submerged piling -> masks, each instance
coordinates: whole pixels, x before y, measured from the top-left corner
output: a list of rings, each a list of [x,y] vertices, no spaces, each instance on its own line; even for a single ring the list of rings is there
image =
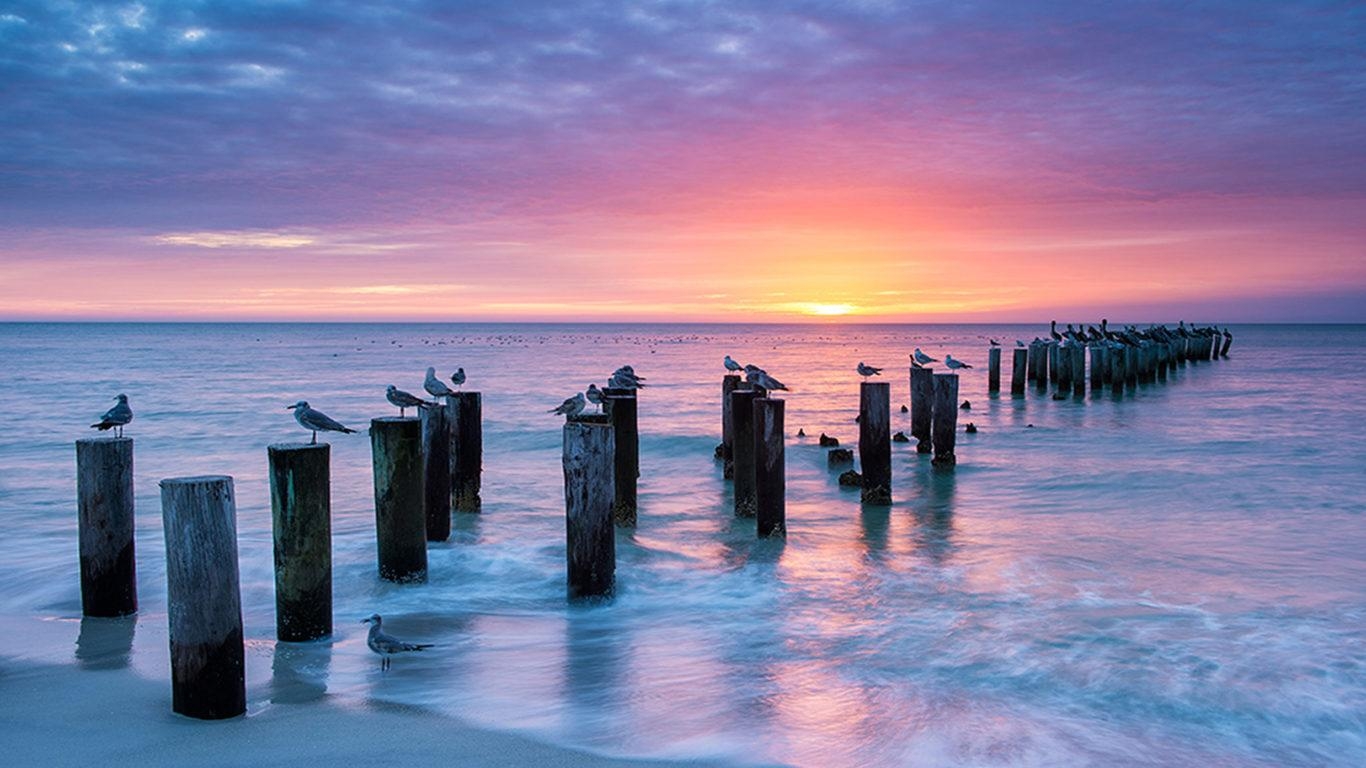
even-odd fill
[[[756,531],[759,538],[774,536],[786,537],[785,514],[785,469],[784,400],[765,397],[753,400],[753,428],[755,444],[756,506]]]
[[[440,542],[449,539],[451,531],[452,471],[450,422],[447,408],[443,407],[420,408],[424,499],[424,508],[427,541]]]
[[[330,502],[330,445],[326,443],[306,443],[268,445],[268,462],[272,511],[277,639],[288,642],[306,642],[332,634],[332,600]]]
[[[1012,395],[1019,396],[1024,394],[1028,373],[1028,349],[1020,347],[1013,348],[1011,387]]]
[[[232,478],[223,475],[164,479],[160,484],[166,555],[167,604],[172,684],[172,711],[198,719],[221,719],[242,715],[246,709],[243,630],[235,521],[236,513]]]
[[[450,508],[457,512],[468,513],[477,513],[481,511],[482,457],[482,396],[480,392],[458,392],[448,397],[445,405],[450,436],[449,460],[450,464]]]
[[[124,437],[106,438],[82,438],[76,441],[79,564],[83,615],[95,617],[117,617],[136,613],[138,608],[134,538],[135,528],[133,472],[133,439]]]
[[[989,349],[988,358],[988,393],[998,393],[1000,390],[1001,368],[1001,347],[994,346]]]
[[[957,416],[958,412],[957,401],[959,378],[957,374],[935,374],[934,379],[934,413],[933,438],[934,456],[931,464],[938,466],[953,466],[956,462],[955,449]]]
[[[615,489],[613,505],[613,517],[616,525],[624,527],[635,527],[637,523],[639,462],[638,403],[636,389],[603,388],[604,410],[609,416],[614,432],[614,477]]]
[[[912,421],[911,434],[917,441],[917,453],[929,453],[931,449],[931,438],[933,383],[933,369],[912,367],[910,373],[911,417]]]
[[[607,416],[595,414],[568,419],[563,429],[562,462],[566,511],[566,537],[567,593],[570,600],[611,595],[614,585],[615,559],[615,536],[613,524],[615,431]]]
[[[372,419],[370,432],[371,440],[376,518],[378,568],[381,579],[399,582],[425,581],[427,577],[426,518],[424,510],[423,469],[421,450],[421,421],[411,417],[383,417]]]
[[[883,505],[890,504],[892,500],[891,489],[892,485],[890,427],[890,384],[886,382],[873,382],[865,381],[860,384],[859,457],[862,474],[862,501],[867,504]]]
[[[753,404],[758,394],[756,389],[743,388],[734,390],[730,395],[731,401],[733,440],[733,478],[734,514],[738,517],[754,517],[757,510],[756,488],[754,415]]]

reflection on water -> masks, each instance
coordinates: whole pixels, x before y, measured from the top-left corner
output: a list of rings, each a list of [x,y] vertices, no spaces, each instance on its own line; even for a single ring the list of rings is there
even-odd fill
[[[129,666],[132,647],[136,631],[137,615],[116,618],[102,618],[83,616],[80,622],[80,629],[76,644],[75,655],[83,668],[90,669],[120,669]]]

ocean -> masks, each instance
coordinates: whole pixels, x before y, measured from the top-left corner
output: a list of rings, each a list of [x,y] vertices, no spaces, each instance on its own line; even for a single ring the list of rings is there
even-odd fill
[[[1366,447],[1366,326],[1236,326],[1229,359],[1181,366],[1166,383],[1055,401],[1031,388],[1023,399],[1004,396],[986,394],[986,338],[1030,340],[1047,325],[780,325],[0,324],[0,411],[8,416],[0,440],[0,615],[79,623],[74,444],[121,391],[130,395],[136,451],[137,547],[141,610],[135,622],[86,622],[71,647],[10,635],[0,649],[11,660],[83,665],[97,648],[124,645],[114,660],[151,679],[169,680],[159,479],[223,473],[235,478],[250,712],[327,701],[360,708],[400,704],[603,754],[817,765],[1063,765],[1354,766],[1366,764]],[[429,583],[397,586],[377,579],[369,437],[329,434],[332,451],[335,635],[330,643],[276,644],[266,445],[308,438],[285,407],[300,398],[355,429],[395,411],[383,398],[387,383],[418,393],[426,366],[447,374],[462,365],[484,402],[483,513],[457,516],[451,541],[429,545]],[[560,419],[545,412],[627,362],[648,381],[639,398],[641,462],[639,528],[618,532],[617,595],[604,605],[567,604]],[[893,506],[862,508],[857,491],[840,488],[815,437],[822,432],[857,445],[858,361],[881,367],[892,386],[892,431],[909,431],[907,357],[914,347],[974,363],[959,386],[979,433],[958,435],[956,470],[938,471],[908,443],[893,445]],[[730,487],[712,453],[719,440],[721,358],[757,363],[787,384],[787,541],[755,540],[753,521],[733,518]],[[438,645],[381,673],[359,620],[378,611],[394,634]]]

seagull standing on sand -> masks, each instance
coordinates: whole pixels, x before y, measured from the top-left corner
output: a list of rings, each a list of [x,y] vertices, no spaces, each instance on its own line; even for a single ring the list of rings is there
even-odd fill
[[[602,411],[603,397],[601,390],[594,383],[590,383],[585,393],[587,401],[597,406],[600,413]]]
[[[466,380],[466,375],[462,366],[456,372],[451,375],[451,379],[458,389],[462,387]]]
[[[549,413],[563,415],[568,419],[580,415],[584,410],[586,403],[585,397],[583,393],[577,393],[572,397],[564,400],[562,404],[556,408],[547,412]]]
[[[954,359],[951,355],[946,355],[945,361],[945,365],[952,370],[963,369],[971,369],[973,366]]]
[[[417,397],[405,391],[397,389],[394,385],[388,385],[386,392],[386,398],[394,406],[400,407],[401,417],[406,416],[406,407],[414,407],[421,408],[435,405],[434,404]]]
[[[133,414],[128,402],[127,394],[120,394],[116,396],[117,403],[103,414],[99,422],[90,426],[100,431],[106,431],[112,428],[116,430],[116,437],[123,437],[123,427],[133,420]]]
[[[742,370],[742,366],[731,358],[729,355],[726,355],[723,362],[725,369],[730,372],[737,372]]]
[[[915,348],[914,352],[912,356],[916,362],[923,366],[934,362],[938,362],[938,360],[923,353],[919,348]]]
[[[869,366],[862,362],[859,362],[856,368],[859,375],[865,378],[881,374],[882,368]]]
[[[316,444],[316,436],[318,431],[332,431],[344,433],[354,433],[355,430],[348,428],[321,412],[311,408],[307,401],[301,400],[285,409],[293,410],[297,422],[303,427],[313,432],[310,444]]]
[[[399,640],[387,634],[382,631],[382,617],[378,614],[373,614],[360,622],[371,624],[366,643],[372,651],[382,657],[382,670],[389,669],[392,656],[399,653],[420,651],[433,647],[431,643],[410,643]]]
[[[777,390],[790,391],[786,386],[763,371],[756,371],[747,374],[747,380],[750,385],[768,391],[775,391]]]
[[[451,396],[455,394],[445,383],[439,380],[436,376],[434,367],[428,367],[424,381],[424,388],[432,397],[441,398]]]

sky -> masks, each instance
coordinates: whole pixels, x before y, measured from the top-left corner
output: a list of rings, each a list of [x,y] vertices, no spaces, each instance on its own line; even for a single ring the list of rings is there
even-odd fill
[[[1366,321],[1366,6],[1358,2],[918,0],[663,2],[83,2],[0,0],[0,320],[846,321],[973,322],[1125,318],[1137,321]]]

